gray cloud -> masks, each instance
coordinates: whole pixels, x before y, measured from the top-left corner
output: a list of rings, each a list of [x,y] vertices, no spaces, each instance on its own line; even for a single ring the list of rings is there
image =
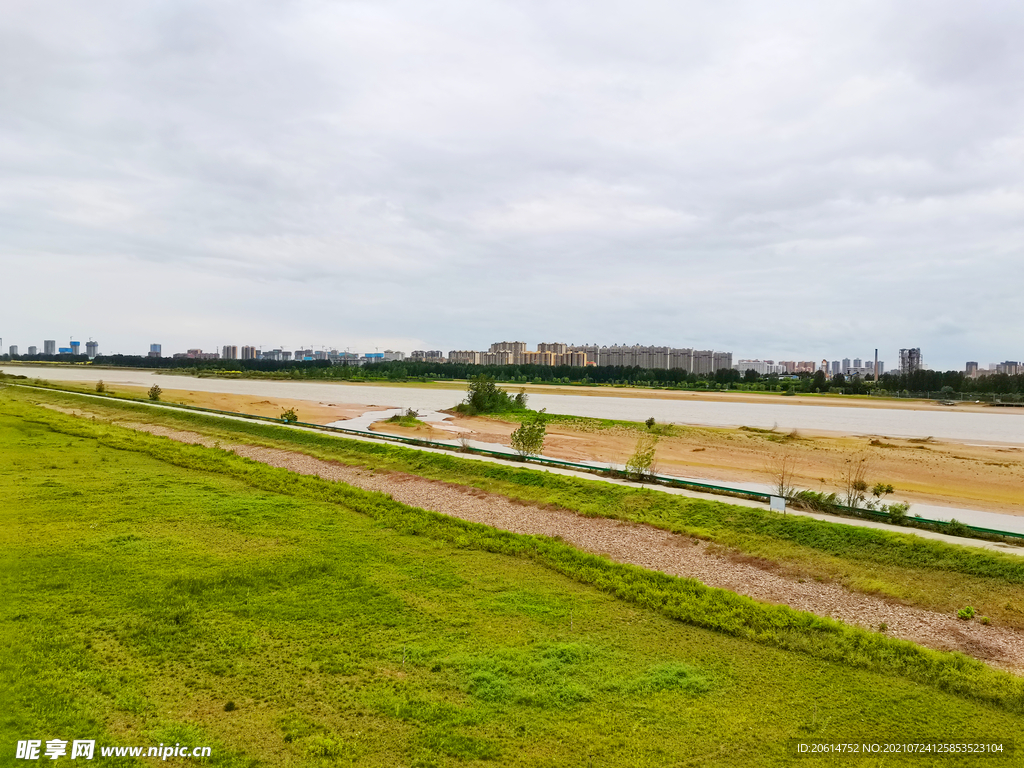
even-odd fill
[[[136,353],[155,340],[169,349],[230,343],[473,348],[504,338],[713,346],[744,356],[811,359],[866,355],[876,346],[893,362],[898,347],[920,345],[928,362],[943,368],[1024,355],[1017,301],[1024,276],[1024,48],[1024,10],[1006,1],[971,10],[952,2],[926,3],[523,3],[300,2],[9,3],[0,35],[0,249],[6,286],[0,335],[23,347],[74,334],[99,338],[103,349]]]

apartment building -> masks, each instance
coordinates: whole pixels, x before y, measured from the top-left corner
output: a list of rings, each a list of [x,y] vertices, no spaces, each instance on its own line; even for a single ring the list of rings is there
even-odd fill
[[[473,364],[481,364],[481,356],[483,353],[475,351],[458,351],[454,350],[448,353],[448,363]]]

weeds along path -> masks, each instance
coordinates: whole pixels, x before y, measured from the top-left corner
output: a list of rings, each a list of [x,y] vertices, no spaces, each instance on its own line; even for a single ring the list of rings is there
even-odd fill
[[[261,463],[386,494],[402,503],[512,532],[556,537],[582,550],[671,575],[694,578],[710,586],[726,589],[764,602],[781,604],[876,631],[882,623],[887,626],[886,634],[939,650],[958,651],[1008,671],[1024,675],[1024,633],[1009,628],[962,621],[953,616],[903,605],[878,597],[849,591],[837,584],[787,577],[750,558],[725,552],[707,542],[642,524],[582,516],[566,510],[542,508],[476,489],[396,472],[376,472],[281,449],[222,443],[202,434],[149,424],[115,421],[117,425],[184,442],[212,447],[216,446]]]

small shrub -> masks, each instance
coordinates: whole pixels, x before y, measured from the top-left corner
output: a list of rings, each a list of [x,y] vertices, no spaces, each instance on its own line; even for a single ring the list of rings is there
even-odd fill
[[[990,625],[991,622],[988,616],[982,616],[979,620],[981,624],[986,625]]]
[[[642,480],[653,475],[658,436],[649,434],[642,434],[638,439],[634,452],[626,463],[626,471],[632,479]]]
[[[160,397],[162,393],[162,389],[156,383],[148,390],[148,396],[150,400],[155,402],[160,400]]]
[[[424,424],[418,420],[418,412],[408,407],[403,413],[393,415],[386,420],[387,423],[396,424],[400,426],[413,428]]]
[[[297,414],[294,409],[290,409],[283,411],[280,417],[281,420],[287,423],[297,422],[298,420]]]
[[[951,518],[948,524],[944,528],[944,532],[950,535],[959,536],[969,536],[969,530],[966,525],[955,518]]]
[[[95,390],[98,393],[105,393],[106,389],[104,382],[100,380],[96,383]]]
[[[975,614],[975,609],[971,606],[967,606],[957,611],[957,616],[959,619],[967,621],[973,618]]]
[[[879,631],[884,633],[888,630],[888,626],[886,622],[881,622],[878,627]]]
[[[650,429],[654,426],[656,422],[654,418],[650,417],[644,422],[647,428]]]
[[[840,500],[835,493],[826,494],[809,490],[797,492],[792,499],[800,506],[815,511],[829,513],[838,513]]]
[[[906,521],[908,511],[910,505],[905,503],[896,503],[882,507],[882,511],[887,512],[889,516],[889,522],[896,525],[903,525]]]
[[[546,428],[543,415],[543,409],[532,419],[523,421],[519,427],[513,431],[510,437],[510,444],[513,450],[524,458],[530,456],[539,455],[542,451],[546,432]]]
[[[224,711],[229,712],[234,711],[237,707],[233,701],[227,701],[224,706]]]

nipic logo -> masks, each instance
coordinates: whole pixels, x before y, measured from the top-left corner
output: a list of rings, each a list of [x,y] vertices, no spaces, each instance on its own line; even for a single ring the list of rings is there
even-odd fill
[[[52,739],[45,742],[45,749],[42,740],[35,740],[17,741],[16,759],[35,760],[40,759],[40,750],[42,749],[42,757],[55,760],[68,754],[68,742],[60,739]],[[70,759],[82,758],[88,760],[93,759],[95,750],[95,740],[73,740],[71,746]]]
[[[15,759],[24,760],[38,760],[42,758],[56,760],[62,757],[67,757],[72,760],[93,760],[96,752],[96,740],[74,740],[70,742],[60,739],[53,739],[45,741],[41,740],[21,740],[17,742]],[[166,760],[170,757],[189,758],[202,758],[211,756],[211,747],[197,747],[193,748],[176,743],[173,747],[162,743],[158,746],[151,747],[127,746],[99,746],[100,757],[150,757]]]

